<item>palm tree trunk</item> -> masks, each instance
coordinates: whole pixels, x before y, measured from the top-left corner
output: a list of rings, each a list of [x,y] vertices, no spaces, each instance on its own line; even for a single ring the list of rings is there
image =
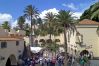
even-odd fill
[[[49,37],[51,40],[52,36],[51,33]]]
[[[31,17],[31,36],[30,34],[31,40],[30,39],[31,43],[31,46],[33,46],[33,39],[32,32],[33,34],[32,27],[32,14]]]
[[[65,57],[64,62],[64,66],[67,66],[67,43],[66,32],[66,28],[64,24],[64,41],[65,45],[64,43],[65,53]]]
[[[35,26],[36,26],[34,22],[34,29],[33,28],[34,33],[33,38],[33,42],[34,46],[36,46],[35,43],[34,38],[35,40],[35,31],[36,27]]]

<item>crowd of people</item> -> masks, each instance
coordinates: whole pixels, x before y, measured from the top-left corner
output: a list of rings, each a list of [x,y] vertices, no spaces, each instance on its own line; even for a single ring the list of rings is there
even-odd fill
[[[30,58],[24,58],[22,62],[21,60],[21,63],[18,65],[21,66],[63,66],[64,62],[64,57],[61,55],[56,55],[58,56],[48,57],[44,57],[42,56],[38,57],[38,56]]]
[[[20,66],[63,66],[64,64],[64,56],[60,54],[59,54],[55,56],[50,57],[52,56],[47,57],[41,56],[35,56],[34,58],[34,56],[30,58],[24,58],[19,65]],[[76,59],[72,56],[68,56],[68,61],[67,59],[68,63],[67,62],[68,66],[72,66],[74,64],[75,60]]]

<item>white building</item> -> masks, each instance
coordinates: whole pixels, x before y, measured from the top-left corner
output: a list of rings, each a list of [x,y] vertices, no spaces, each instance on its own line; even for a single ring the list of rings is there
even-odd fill
[[[90,53],[92,53],[94,57],[99,57],[99,50],[98,52],[99,48],[99,37],[97,33],[97,29],[99,25],[99,23],[91,20],[86,19],[81,21],[80,21],[78,25],[76,25],[77,28],[77,32],[78,31],[80,35],[79,36],[80,40],[75,41],[78,42],[77,45],[78,51],[80,52],[84,50],[86,50]],[[77,37],[76,36],[76,38],[77,38]],[[79,42],[80,42],[80,43],[79,44]]]
[[[0,66],[16,66],[17,65],[19,54],[20,56],[23,52],[24,48],[24,41],[23,37],[25,34],[25,32],[20,30],[16,32],[15,30],[11,30],[9,33],[6,29],[0,28]]]

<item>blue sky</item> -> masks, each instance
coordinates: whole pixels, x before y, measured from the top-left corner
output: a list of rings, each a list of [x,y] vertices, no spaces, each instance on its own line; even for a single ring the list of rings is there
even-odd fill
[[[40,13],[44,11],[46,11],[50,9],[52,9],[52,11],[63,9],[68,10],[70,10],[77,13],[81,13],[86,9],[97,0],[0,0],[0,14],[1,18],[0,16],[1,21],[0,22],[4,20],[3,19],[4,17],[8,19],[9,20],[13,20],[11,21],[17,20],[18,17],[24,14],[23,12],[26,6],[30,4],[34,5],[37,9],[38,7],[38,9]]]

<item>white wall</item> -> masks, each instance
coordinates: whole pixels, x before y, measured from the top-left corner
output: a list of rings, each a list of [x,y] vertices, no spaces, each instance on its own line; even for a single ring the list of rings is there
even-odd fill
[[[98,38],[99,39],[97,34],[96,33],[97,27],[99,26],[95,25],[79,25],[81,26],[77,26],[77,29],[80,33],[81,34],[83,35],[83,39],[84,45],[85,43],[87,47],[88,46],[92,45],[92,48],[86,50],[92,51],[95,57],[99,57],[99,51],[98,53],[99,49],[99,44],[98,40],[99,42]]]
[[[1,48],[0,46],[0,56],[2,56],[6,58],[2,61],[0,61],[0,66],[5,66],[6,63],[9,56],[13,54],[14,56],[15,54],[16,59],[18,59],[18,55],[22,53],[24,48],[24,42],[25,41],[21,40],[18,42],[20,43],[19,46],[16,46],[16,41],[7,41],[7,48]],[[21,53],[19,53],[19,50],[21,50]],[[0,40],[0,44],[1,46],[1,42]]]

